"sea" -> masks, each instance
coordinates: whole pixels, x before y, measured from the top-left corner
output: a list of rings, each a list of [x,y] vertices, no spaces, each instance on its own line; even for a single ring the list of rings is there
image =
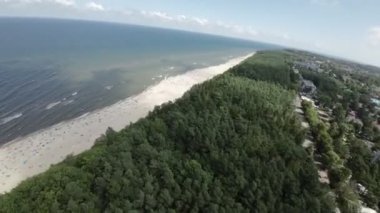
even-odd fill
[[[182,31],[115,23],[37,18],[8,18],[2,17],[0,21],[0,145],[58,123],[113,104],[119,101],[140,93],[149,87],[168,77],[178,75],[199,68],[207,67],[223,63],[230,59],[260,50],[276,49],[280,47],[269,44],[217,36]]]

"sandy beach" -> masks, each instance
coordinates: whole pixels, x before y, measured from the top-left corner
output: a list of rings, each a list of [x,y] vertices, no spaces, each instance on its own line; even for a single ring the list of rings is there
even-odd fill
[[[181,96],[194,85],[200,83],[226,71],[252,55],[252,54],[232,59],[225,63],[215,66],[189,71],[184,74],[168,78],[149,88],[137,95],[121,101],[108,107],[91,112],[74,119],[60,123],[27,136],[16,139],[0,147],[0,194],[8,191],[27,178],[40,173],[46,170],[53,164],[59,163],[70,154],[78,154],[91,148],[97,138],[103,134],[109,126],[118,131],[130,124],[145,116],[156,106],[169,101],[173,101]]]

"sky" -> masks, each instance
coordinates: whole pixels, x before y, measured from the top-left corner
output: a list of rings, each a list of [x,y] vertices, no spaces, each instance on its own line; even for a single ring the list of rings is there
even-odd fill
[[[207,33],[273,43],[332,55],[374,65],[380,66],[380,0],[190,0],[68,0],[0,0],[0,16],[13,16],[46,17],[80,19],[116,22],[144,25]]]

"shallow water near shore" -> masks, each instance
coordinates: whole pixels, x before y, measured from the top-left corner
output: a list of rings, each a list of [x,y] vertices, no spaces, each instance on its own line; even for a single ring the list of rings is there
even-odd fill
[[[182,74],[197,68],[207,67],[225,62],[232,58],[258,50],[276,48],[270,45],[240,40],[186,32],[136,26],[93,22],[41,19],[0,18],[0,95],[0,145],[58,123],[113,104],[119,101],[140,93],[150,86],[156,84],[166,78]]]

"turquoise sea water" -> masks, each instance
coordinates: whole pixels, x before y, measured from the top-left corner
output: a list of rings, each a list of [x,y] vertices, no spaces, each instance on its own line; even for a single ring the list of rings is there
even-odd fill
[[[149,86],[154,84],[168,76],[177,75],[196,68],[205,67],[226,62],[228,59],[246,54],[258,50],[278,48],[276,46],[261,43],[194,33],[138,26],[107,23],[66,20],[46,19],[0,18],[0,144],[5,143],[19,136],[25,135],[62,121],[73,118],[90,111],[110,105],[118,101],[139,93]]]

